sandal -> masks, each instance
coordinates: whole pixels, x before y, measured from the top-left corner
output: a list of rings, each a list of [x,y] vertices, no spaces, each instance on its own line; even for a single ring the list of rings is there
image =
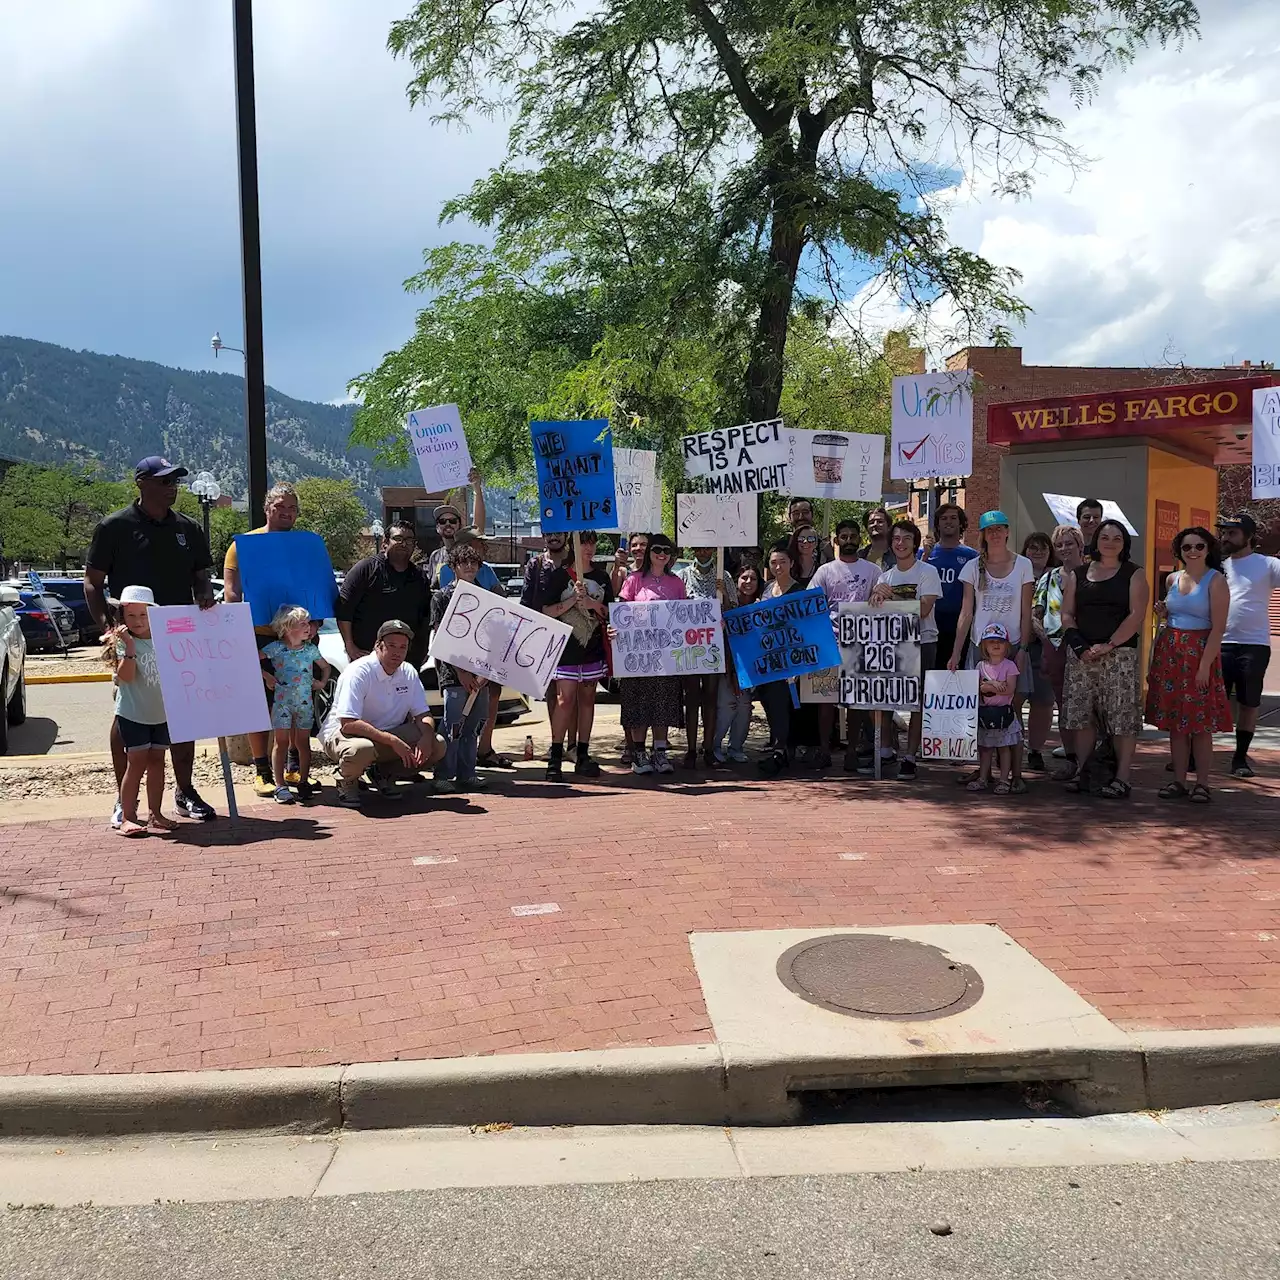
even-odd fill
[[[974,782],[979,780],[979,773],[976,769],[962,774],[956,778],[957,785],[968,787]]]
[[[1157,793],[1159,798],[1166,799],[1174,799],[1186,797],[1191,794],[1185,784],[1177,780],[1173,780],[1161,787]]]
[[[476,762],[477,766],[492,769],[514,769],[514,763],[510,757],[491,749],[491,750],[477,757]]]
[[[1089,789],[1087,778],[1078,770],[1065,783],[1065,791],[1072,794],[1087,794]]]
[[[703,750],[702,755],[704,766],[709,770],[715,770],[723,767],[723,762],[719,760],[713,748],[708,747]]]
[[[163,814],[149,815],[147,826],[165,832],[172,832],[177,830],[179,825],[176,821]]]
[[[698,754],[696,748],[691,748],[686,753],[683,759],[683,768],[689,770],[696,770],[698,761]]]
[[[1009,794],[1020,795],[1027,794],[1029,789],[1027,784],[1021,776],[1016,776],[1009,781]]]
[[[1191,790],[1189,796],[1191,802],[1199,804],[1207,804],[1211,802],[1211,796],[1210,789],[1206,786],[1202,784],[1196,784]]]
[[[140,838],[149,835],[147,827],[139,822],[126,820],[115,830],[118,835],[128,838]]]
[[[1114,778],[1098,791],[1098,796],[1105,798],[1119,799],[1123,798],[1127,799],[1131,795],[1132,788],[1129,783],[1118,778]]]
[[[988,790],[989,784],[988,780],[976,776],[966,783],[966,790],[975,793],[984,792]]]
[[[1010,782],[1002,780],[993,785],[993,793],[996,795],[1009,795],[1012,789]]]

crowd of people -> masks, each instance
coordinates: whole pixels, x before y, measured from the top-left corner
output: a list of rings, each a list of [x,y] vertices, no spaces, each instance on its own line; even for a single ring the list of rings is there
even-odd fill
[[[822,590],[833,616],[845,602],[919,601],[921,669],[978,673],[978,766],[959,779],[972,793],[1025,794],[1027,773],[1048,774],[1049,737],[1056,708],[1064,767],[1050,775],[1069,792],[1128,798],[1135,745],[1145,722],[1169,734],[1171,776],[1158,794],[1168,800],[1210,801],[1213,734],[1235,732],[1231,775],[1253,777],[1250,753],[1270,650],[1269,599],[1280,584],[1280,560],[1256,552],[1257,529],[1249,515],[1223,516],[1214,532],[1198,526],[1180,530],[1170,549],[1176,567],[1153,590],[1133,553],[1132,534],[1093,498],[1079,503],[1076,522],[1029,535],[1015,552],[1007,515],[995,510],[979,516],[976,549],[965,544],[969,515],[955,503],[935,511],[930,536],[878,506],[862,522],[844,518],[825,539],[805,498],[788,505],[786,534],[764,552],[740,549],[726,572],[714,547],[678,547],[662,532],[631,533],[609,564],[596,562],[597,535],[548,533],[524,572],[520,603],[569,624],[571,633],[546,694],[551,737],[544,778],[598,778],[603,770],[591,750],[598,690],[612,683],[610,603],[718,598],[727,609],[810,589]],[[431,769],[437,793],[469,792],[486,785],[478,770],[515,767],[491,742],[501,693],[472,672],[439,661],[435,666],[443,710],[437,727],[420,675],[431,632],[440,625],[459,582],[505,594],[462,510],[447,504],[434,512],[440,547],[423,558],[412,525],[392,523],[383,546],[344,575],[335,618],[347,658],[322,721],[314,699],[331,675],[315,643],[320,620],[289,604],[257,631],[271,731],[249,735],[256,791],[285,805],[313,798],[312,733],[335,771],[338,804],[357,808],[370,790],[394,800],[405,795],[396,780]],[[172,758],[177,815],[207,821],[216,815],[192,785],[193,743],[170,743],[147,615],[153,604],[214,604],[209,547],[199,526],[172,508],[184,469],[155,456],[137,464],[138,501],[101,521],[87,558],[86,597],[106,629],[104,657],[115,675],[116,713],[110,736],[119,794],[111,825],[128,837],[173,829],[163,809],[165,756]],[[624,746],[619,763],[636,775],[672,775],[671,733],[682,734],[685,769],[717,770],[747,763],[754,704],[760,702],[769,732],[757,766],[766,777],[802,767],[827,768],[840,747],[845,770],[908,781],[916,777],[922,715],[909,713],[904,734],[890,715],[798,699],[793,680],[742,688],[730,659],[723,674],[617,678]],[[293,530],[299,507],[292,485],[278,484],[267,495],[262,533]],[[234,542],[223,564],[225,600],[245,598]],[[1153,613],[1157,628],[1144,681],[1140,648]],[[472,472],[477,520],[484,509],[480,476]]]

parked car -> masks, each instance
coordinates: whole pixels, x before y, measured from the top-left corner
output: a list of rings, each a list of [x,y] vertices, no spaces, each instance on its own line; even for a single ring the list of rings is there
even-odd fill
[[[27,650],[58,649],[80,644],[80,635],[73,610],[57,594],[47,591],[41,593],[29,588],[23,589],[14,587],[19,598],[16,608],[17,619],[26,642]]]
[[[321,722],[329,710],[338,675],[348,664],[346,650],[335,620],[326,619],[316,640],[323,658],[331,665],[331,678],[326,688],[315,695],[317,723]],[[498,723],[503,724],[511,723],[531,709],[531,699],[516,690],[504,687],[500,693]],[[443,700],[439,688],[433,660],[429,657],[420,672],[430,709],[438,724],[443,716]]]
[[[19,590],[15,587],[0,584],[0,661],[4,665],[0,677],[0,695],[4,699],[5,713],[0,719],[0,754],[6,754],[9,748],[9,727],[22,724],[26,718],[25,666],[26,643],[16,612],[20,601]]]
[[[92,615],[85,597],[85,586],[83,577],[46,577],[41,578],[43,586],[55,595],[72,610],[75,616],[75,627],[82,643],[91,644],[100,639],[102,631]],[[29,583],[16,584],[20,589],[29,589]]]

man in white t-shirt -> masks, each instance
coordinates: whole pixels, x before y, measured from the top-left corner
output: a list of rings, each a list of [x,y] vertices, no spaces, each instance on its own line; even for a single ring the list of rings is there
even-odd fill
[[[846,602],[866,602],[879,578],[879,568],[859,556],[861,530],[857,520],[846,519],[838,522],[833,538],[837,558],[820,565],[809,582],[810,589],[821,589],[827,599],[834,628],[839,604]],[[827,703],[819,705],[819,766],[829,763],[828,749],[832,741],[832,731],[836,723],[837,706]],[[848,716],[848,746],[844,768],[852,772],[857,766],[856,749],[860,725],[870,723],[864,713],[850,710]]]
[[[890,548],[895,563],[880,575],[871,597],[873,604],[895,599],[918,599],[920,606],[920,668],[922,685],[924,672],[934,668],[938,630],[934,608],[942,592],[939,574],[933,565],[917,558],[922,536],[914,522],[904,520],[894,524],[891,531]],[[899,765],[898,778],[905,780],[916,778],[916,757],[922,733],[922,712],[913,710],[910,717],[906,752]],[[873,766],[863,768],[869,773],[875,772]]]
[[[1253,548],[1258,526],[1248,514],[1220,517],[1216,527],[1223,555],[1223,572],[1230,590],[1229,611],[1221,648],[1222,671],[1227,693],[1236,703],[1236,744],[1231,767],[1232,776],[1247,778],[1255,776],[1248,752],[1256,727],[1266,673],[1271,654],[1269,609],[1271,593],[1280,588],[1280,559],[1259,554]]]
[[[337,766],[338,803],[346,807],[360,807],[359,776],[367,769],[374,768],[379,792],[388,799],[404,798],[394,783],[398,773],[414,773],[445,758],[446,744],[437,734],[418,672],[405,661],[414,631],[401,620],[388,620],[377,629],[374,652],[347,665],[338,680],[330,712],[321,727],[320,740],[326,754]]]

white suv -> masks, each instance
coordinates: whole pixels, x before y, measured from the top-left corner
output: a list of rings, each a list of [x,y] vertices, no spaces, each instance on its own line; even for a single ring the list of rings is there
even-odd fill
[[[16,614],[16,607],[20,602],[19,589],[11,586],[0,585],[0,694],[3,698],[5,714],[0,717],[0,754],[6,754],[9,748],[9,726],[22,724],[26,718],[26,700],[25,671],[26,644]]]

